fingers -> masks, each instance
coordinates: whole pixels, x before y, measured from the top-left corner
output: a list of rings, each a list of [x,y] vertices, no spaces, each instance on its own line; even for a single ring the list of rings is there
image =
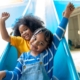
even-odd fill
[[[75,9],[74,5],[70,2],[68,5],[68,6],[70,9],[70,11],[73,11]]]
[[[75,8],[73,4],[71,2],[70,6],[70,10],[73,11]]]
[[[66,16],[64,17],[69,18],[71,14],[74,10],[75,8],[73,4],[71,3],[69,3],[66,8],[64,12],[63,11],[63,16]]]
[[[3,12],[2,14],[2,18],[4,16],[10,16],[10,14],[6,12]]]

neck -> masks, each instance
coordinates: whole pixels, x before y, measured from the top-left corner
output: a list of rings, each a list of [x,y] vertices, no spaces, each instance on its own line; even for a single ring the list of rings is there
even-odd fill
[[[36,56],[40,53],[38,52],[31,51],[31,55]]]

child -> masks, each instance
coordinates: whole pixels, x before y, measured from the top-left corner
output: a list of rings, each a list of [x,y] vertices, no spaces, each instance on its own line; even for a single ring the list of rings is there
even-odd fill
[[[1,18],[2,28],[1,26],[2,30],[2,34],[1,32],[2,36],[2,38],[8,42],[10,42],[11,45],[16,47],[18,51],[18,55],[20,56],[22,52],[25,52],[30,50],[29,45],[29,41],[33,34],[36,29],[43,27],[43,22],[38,18],[34,16],[30,15],[25,16],[22,18],[18,20],[18,23],[17,21],[14,27],[14,35],[16,36],[12,36],[8,35],[8,33],[5,27],[5,23],[6,19],[8,19],[10,15],[9,13],[5,12],[3,13],[2,14]],[[22,37],[19,37],[20,35]],[[18,37],[16,37],[17,35]]]
[[[53,37],[53,41],[50,47],[46,49],[43,53],[43,57],[44,59],[43,60],[45,69],[50,79],[52,79],[53,69],[53,59],[56,52],[59,44],[62,38],[65,31],[68,20],[68,19],[73,11],[74,9],[74,8],[73,4],[69,3],[66,8],[64,14],[64,16],[59,26],[56,31],[56,32]],[[4,16],[5,18],[4,14],[2,18],[2,22],[1,25],[2,23],[1,30],[1,34],[4,40],[9,41],[5,39],[7,39],[7,37],[5,36],[7,33],[6,34],[3,32],[6,32],[4,24],[5,22],[3,19]],[[24,47],[29,47],[27,45]],[[22,43],[24,42],[22,41],[21,41]],[[5,34],[5,35],[4,36],[4,34]],[[9,37],[9,39],[10,39],[10,38]],[[16,42],[16,44],[17,44],[17,43]],[[22,46],[22,45],[21,44],[21,46]],[[23,50],[23,52],[24,52],[24,51]]]
[[[15,80],[20,80],[18,79],[23,80],[46,80],[44,79],[49,80],[49,76],[48,78],[47,74],[43,65],[43,55],[42,51],[49,47],[51,45],[53,37],[53,35],[48,29],[44,28],[41,28],[37,30],[32,37],[30,41],[30,51],[28,52],[23,53],[18,60],[18,62],[14,70],[15,71],[1,71],[0,74],[0,80],[5,77],[6,80],[12,80],[10,79]]]

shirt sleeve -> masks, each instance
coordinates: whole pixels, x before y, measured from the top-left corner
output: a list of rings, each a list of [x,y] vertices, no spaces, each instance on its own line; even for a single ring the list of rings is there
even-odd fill
[[[63,17],[61,22],[58,27],[56,31],[56,33],[54,33],[52,45],[54,46],[54,54],[55,54],[60,42],[61,41],[66,29],[68,21],[68,18],[64,17]],[[51,49],[52,49],[52,48],[51,47]]]
[[[5,70],[6,74],[5,78],[2,79],[4,80],[19,80],[22,74],[20,73],[22,73],[22,69],[23,59],[23,53],[18,59],[18,61],[16,66],[14,70],[12,71]]]
[[[68,21],[68,19],[64,17],[63,17],[61,22],[58,27],[54,35],[53,36],[53,40],[51,46],[43,52],[44,54],[43,59],[44,57],[44,66],[47,72],[47,73],[50,78],[50,80],[53,72],[53,59],[56,52],[59,44],[62,38],[66,28]]]
[[[23,38],[18,36],[17,37],[15,36],[10,36],[10,43],[12,46],[16,46],[20,44],[23,40]]]

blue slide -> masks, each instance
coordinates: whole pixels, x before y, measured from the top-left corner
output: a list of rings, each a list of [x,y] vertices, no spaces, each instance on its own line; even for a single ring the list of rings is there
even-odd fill
[[[70,52],[66,41],[64,37],[60,43],[59,48],[58,46],[58,51],[56,53],[54,60],[54,70],[53,72],[56,77],[58,77],[59,80],[79,80],[79,76],[78,75],[72,59],[71,53]],[[44,15],[44,20],[46,28],[50,29],[53,33],[55,32],[60,21],[58,20],[61,20],[62,16],[62,12],[65,8],[65,7],[69,1],[64,1],[66,2],[60,1],[56,0],[58,1],[46,0],[42,0],[45,1],[46,1],[45,8],[44,7],[45,12]],[[0,70],[8,69],[9,70],[13,70],[16,64],[17,56],[17,50],[16,48],[12,46],[8,43],[8,44],[4,50],[0,59]],[[24,4],[20,11],[23,11],[19,14],[21,15],[16,15],[18,16],[17,18],[21,17],[19,16],[25,16],[23,15],[28,14],[37,15],[35,14],[36,12],[36,8],[35,8],[38,2],[36,2],[36,0],[33,0],[33,2],[30,0],[29,1],[28,3],[27,1],[27,6],[25,5]],[[62,5],[62,7],[59,11],[59,6],[60,8]],[[7,26],[9,22],[10,21],[7,21]],[[13,19],[15,22],[16,16],[15,19]],[[8,8],[7,10],[10,12]],[[25,9],[25,10],[22,9],[26,8]],[[17,8],[19,8],[18,6]],[[24,14],[23,12],[24,10]],[[10,19],[12,19],[11,17]],[[11,25],[10,23],[9,25]],[[40,0],[37,0],[38,1]],[[40,5],[40,2],[39,3]]]
[[[53,70],[55,77],[56,75],[59,79],[60,80],[79,80],[79,78],[76,70],[73,62],[72,57],[71,55],[67,44],[65,38],[63,38],[60,44],[57,52],[55,56],[54,63],[54,72]]]

